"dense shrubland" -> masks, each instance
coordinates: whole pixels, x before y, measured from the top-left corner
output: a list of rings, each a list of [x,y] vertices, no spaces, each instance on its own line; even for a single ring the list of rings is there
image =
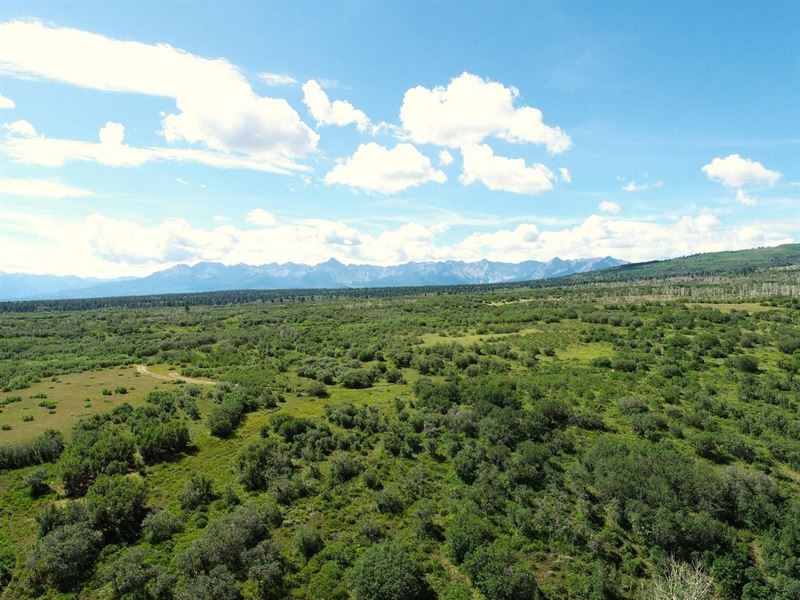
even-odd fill
[[[151,393],[141,405],[122,404],[107,413],[81,421],[67,434],[49,430],[26,443],[0,446],[0,581],[9,597],[47,596],[55,591],[87,597],[153,599],[301,598],[375,600],[438,598],[659,598],[693,589],[697,598],[788,600],[800,597],[800,317],[797,299],[771,295],[758,304],[723,307],[659,301],[631,286],[622,302],[615,287],[537,287],[434,295],[344,296],[325,301],[138,308],[4,315],[0,320],[2,365],[0,383],[12,398],[34,380],[111,364],[167,363],[186,375],[222,381],[215,386],[176,384]]]

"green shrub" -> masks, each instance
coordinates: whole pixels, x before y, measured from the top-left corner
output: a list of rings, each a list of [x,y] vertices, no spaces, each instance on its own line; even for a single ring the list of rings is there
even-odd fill
[[[243,412],[241,404],[233,399],[213,406],[207,419],[207,423],[211,434],[217,437],[224,438],[229,437],[237,429],[243,418]]]
[[[174,592],[174,600],[196,600],[200,599],[227,600],[241,600],[242,596],[234,574],[224,565],[216,565],[208,573],[200,572],[179,581]]]
[[[375,499],[379,512],[389,514],[398,514],[402,512],[405,506],[405,501],[403,496],[397,488],[393,487],[388,487],[375,492]]]
[[[358,559],[348,573],[351,590],[356,600],[417,600],[427,597],[429,590],[418,562],[409,551],[398,542],[390,541],[377,544],[367,549]]]
[[[449,556],[453,559],[455,563],[460,564],[469,553],[492,539],[492,531],[488,523],[473,511],[466,508],[461,512],[457,513],[449,520],[444,532],[445,538],[445,547]]]
[[[133,439],[123,430],[107,426],[101,430],[92,428],[76,433],[71,444],[61,457],[59,464],[63,485],[68,496],[81,496],[98,475],[127,473],[136,463],[135,456],[135,445]]]
[[[141,522],[146,513],[146,505],[147,491],[145,482],[136,477],[120,475],[98,477],[88,490],[85,499],[87,512],[95,528],[99,529],[110,539],[133,539],[138,535]]]
[[[727,361],[728,366],[733,369],[747,373],[759,373],[759,366],[757,361],[754,357],[746,355],[740,355],[729,358]]]
[[[373,377],[369,371],[362,369],[346,369],[341,372],[338,377],[339,381],[343,387],[353,389],[362,389],[372,387],[373,383]]]
[[[25,478],[25,484],[29,487],[30,495],[35,498],[40,496],[49,491],[50,488],[47,482],[48,475],[46,471],[40,469],[28,473]]]
[[[309,396],[317,398],[326,398],[330,396],[330,394],[325,384],[318,381],[312,381],[307,385],[306,392]]]
[[[255,581],[262,598],[279,598],[285,596],[285,583],[284,578],[289,570],[288,563],[281,553],[280,548],[275,541],[269,539],[260,542],[256,547],[244,553],[243,560],[248,566],[247,574],[249,578]]]
[[[157,543],[168,540],[175,534],[183,531],[183,524],[179,517],[168,511],[160,509],[157,509],[147,514],[142,522],[142,531],[145,538],[152,543]]]
[[[34,544],[26,560],[26,568],[30,571],[33,581],[39,584],[46,583],[63,592],[69,591],[91,575],[93,566],[101,545],[102,537],[100,533],[91,529],[86,523],[75,523],[56,528],[49,532]]]
[[[150,464],[176,456],[187,448],[190,441],[189,432],[186,424],[182,421],[172,420],[174,421],[163,422],[144,428],[136,433],[135,438],[138,448],[145,462]]]
[[[334,482],[341,483],[348,481],[360,473],[363,467],[361,461],[354,455],[347,453],[341,453],[333,458],[330,463],[330,476]]]
[[[39,435],[33,441],[14,445],[0,445],[0,469],[12,469],[49,462],[53,462],[60,457],[64,449],[64,443],[62,434],[52,429],[47,429]]]
[[[193,474],[178,494],[178,500],[180,505],[183,510],[189,511],[206,506],[212,502],[214,498],[214,494],[212,480],[206,475],[201,473],[199,474]]]
[[[239,480],[245,488],[252,491],[259,490],[266,490],[272,481],[279,478],[290,474],[294,468],[288,449],[282,444],[271,438],[259,440],[243,449],[237,457],[236,466],[239,476]]]
[[[484,596],[493,600],[535,600],[541,597],[536,581],[530,569],[520,560],[520,556],[504,541],[497,541],[490,544],[478,547],[465,558],[463,568]]]
[[[172,578],[165,571],[164,567],[155,563],[154,558],[148,551],[140,547],[134,547],[123,551],[104,571],[103,579],[110,584],[115,598],[149,599],[160,598],[158,591],[162,584],[167,584]]]
[[[306,524],[299,527],[293,538],[295,545],[300,553],[307,559],[315,555],[323,548],[324,544],[318,528],[310,524]]]

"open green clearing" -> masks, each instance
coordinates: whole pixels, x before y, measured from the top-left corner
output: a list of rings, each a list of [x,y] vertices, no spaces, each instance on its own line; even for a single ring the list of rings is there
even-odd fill
[[[163,388],[168,389],[170,384],[137,373],[134,367],[123,367],[54,376],[24,389],[7,392],[0,396],[0,400],[19,397],[21,401],[4,404],[0,410],[0,443],[15,443],[31,439],[46,429],[51,428],[68,433],[79,420],[97,414],[107,412],[125,402],[135,406],[142,404],[150,391]],[[25,415],[33,416],[33,421],[22,421]],[[7,425],[10,429],[4,430],[2,425]],[[120,388],[126,388],[122,394]]]
[[[0,384],[4,389],[0,417],[0,579],[5,598],[257,599],[285,598],[378,600],[465,599],[651,599],[672,565],[711,585],[702,599],[797,599],[800,579],[800,282],[783,267],[692,279],[667,279],[457,289],[431,289],[251,297],[226,292],[183,301],[135,299],[78,311],[73,303],[0,313]],[[759,295],[752,290],[784,289],[791,293]]]

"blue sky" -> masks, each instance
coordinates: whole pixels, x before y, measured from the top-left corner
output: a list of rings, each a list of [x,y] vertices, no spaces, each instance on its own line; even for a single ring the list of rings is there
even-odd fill
[[[104,276],[141,275],[182,262],[320,262],[332,257],[347,263],[395,264],[412,260],[523,260],[611,255],[631,261],[701,252],[800,241],[800,5],[796,3],[154,3],[4,3],[0,9],[0,117],[3,126],[0,171],[2,214],[0,271]]]

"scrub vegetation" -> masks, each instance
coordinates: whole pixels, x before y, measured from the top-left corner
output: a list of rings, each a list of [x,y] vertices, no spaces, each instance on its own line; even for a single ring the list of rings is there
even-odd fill
[[[159,298],[5,304],[0,316],[0,581],[5,598],[257,599],[292,598],[343,600],[482,599],[795,599],[800,597],[800,270],[785,262],[704,273],[662,266],[637,278],[599,275],[531,285],[280,293],[236,292]]]

